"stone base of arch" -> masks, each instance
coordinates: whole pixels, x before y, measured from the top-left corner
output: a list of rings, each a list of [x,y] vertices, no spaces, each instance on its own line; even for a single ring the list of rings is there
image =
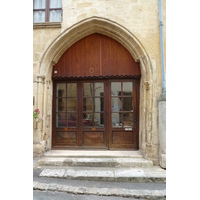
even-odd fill
[[[155,62],[152,61],[141,43],[131,32],[121,25],[108,19],[96,17],[91,17],[75,24],[64,31],[54,40],[44,53],[40,63],[40,74],[34,76],[33,80],[34,82],[34,93],[36,101],[35,106],[40,109],[45,117],[44,121],[36,127],[34,126],[33,135],[34,133],[34,143],[33,147],[36,149],[40,147],[41,153],[35,153],[35,155],[41,155],[46,149],[51,149],[52,131],[52,97],[53,89],[52,70],[54,65],[68,48],[73,44],[82,38],[93,33],[99,33],[111,37],[123,45],[130,53],[137,63],[139,61],[141,72],[140,94],[139,131],[139,148],[145,158],[153,161],[157,166],[158,162],[158,145],[157,104],[157,98],[154,85],[156,81],[156,71]]]

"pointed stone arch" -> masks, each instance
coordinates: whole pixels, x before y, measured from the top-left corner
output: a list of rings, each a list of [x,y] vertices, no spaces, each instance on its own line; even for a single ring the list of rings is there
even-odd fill
[[[95,33],[99,33],[107,36],[112,38],[122,44],[130,53],[137,63],[138,61],[140,65],[141,74],[140,95],[140,112],[139,143],[140,149],[145,157],[153,160],[152,149],[152,116],[153,94],[153,89],[152,85],[153,81],[153,72],[151,60],[147,52],[142,44],[135,35],[128,30],[123,26],[115,22],[108,19],[97,17],[92,17],[83,20],[73,25],[61,33],[48,47],[44,53],[41,59],[40,64],[40,75],[37,77],[43,77],[45,83],[48,83],[48,87],[53,84],[49,84],[52,80],[52,72],[53,66],[59,59],[67,49],[79,40],[91,34]],[[53,108],[47,103],[52,101],[47,98],[49,98],[47,94],[44,89],[43,100],[43,108],[44,114],[48,115],[47,112],[48,112],[51,119],[51,113],[49,109]],[[43,127],[45,127],[46,122],[44,121]]]

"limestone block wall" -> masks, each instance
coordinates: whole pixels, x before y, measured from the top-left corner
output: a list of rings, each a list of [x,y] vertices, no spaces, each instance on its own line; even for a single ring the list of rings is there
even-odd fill
[[[71,45],[86,35],[94,32],[98,32],[112,37],[126,47],[133,56],[140,64],[142,73],[140,91],[140,139],[140,149],[145,157],[154,161],[155,164],[158,164],[158,148],[159,144],[158,131],[158,99],[161,92],[161,70],[160,47],[159,14],[158,0],[69,0],[62,0],[63,17],[61,24],[44,23],[44,26],[34,24],[33,33],[33,95],[35,98],[35,104],[32,109],[39,108],[42,113],[45,117],[45,120],[37,125],[33,123],[33,147],[34,156],[41,156],[44,151],[51,148],[52,120],[52,102],[53,82],[51,77],[52,67],[66,49]],[[166,38],[166,0],[162,0],[164,42]],[[85,31],[84,26],[84,21],[92,18],[106,20],[110,22],[108,24],[102,23],[95,24],[95,19],[88,24]],[[147,53],[134,53],[137,49],[135,42],[142,49]],[[56,47],[58,50],[53,51],[52,47]],[[65,39],[62,35],[66,34]],[[149,69],[145,71],[148,65]],[[133,42],[130,40],[138,40]],[[163,46],[166,46],[165,41]]]

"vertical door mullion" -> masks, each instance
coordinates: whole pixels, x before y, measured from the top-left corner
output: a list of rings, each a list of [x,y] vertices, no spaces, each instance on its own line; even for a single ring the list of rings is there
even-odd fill
[[[83,107],[82,109],[83,105],[83,83],[78,81],[77,84],[78,100],[77,98],[78,104],[78,108],[77,108],[78,110],[77,115],[78,113],[77,126],[77,132],[78,146],[82,146],[82,142],[83,144],[82,139],[83,141],[82,136],[82,119]]]
[[[92,95],[93,103],[93,117],[92,121],[93,125],[92,128],[94,128],[94,82],[92,82],[93,90],[93,95],[92,93],[93,97]]]
[[[108,103],[109,108],[107,109],[108,111],[107,110],[108,122],[108,140],[109,140],[108,142],[109,146],[108,144],[108,149],[110,149],[112,144],[112,114],[111,103],[112,99],[111,92],[111,82],[112,81],[108,80],[107,87],[107,96],[109,100],[109,105]]]
[[[133,82],[133,139],[134,141],[133,142],[134,146],[137,145],[136,139],[137,140],[136,125],[136,88],[135,79]]]
[[[54,82],[53,87],[53,103],[52,108],[53,112],[51,113],[53,113],[52,120],[53,124],[52,131],[53,131],[52,136],[52,147],[55,146],[56,136],[56,99],[57,87],[57,83]]]
[[[123,83],[121,80],[121,105],[122,103],[121,108],[121,118],[122,128],[124,128],[123,121]]]
[[[66,114],[65,118],[66,124],[67,129],[68,127],[67,114],[67,98],[68,100],[67,94],[68,90],[67,92],[67,81],[66,83],[66,97],[65,95],[66,101],[66,106],[65,110]]]

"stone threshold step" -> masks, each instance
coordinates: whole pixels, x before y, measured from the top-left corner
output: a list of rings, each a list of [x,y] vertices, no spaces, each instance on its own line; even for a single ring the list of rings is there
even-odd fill
[[[165,183],[166,181],[166,171],[160,168],[161,167],[143,168],[119,168],[121,169],[113,168],[82,168],[84,167],[79,168],[73,167],[74,168],[58,169],[43,169],[39,176],[40,177],[61,178],[63,178],[75,180],[83,180],[104,181],[117,181],[126,182],[147,183],[152,182],[161,183]]]
[[[119,151],[101,150],[51,150],[44,153],[44,157],[66,157],[71,158],[69,157],[76,158],[74,157],[85,158],[141,158],[143,157],[141,151]]]
[[[153,162],[145,159],[143,158],[76,158],[59,158],[61,157],[56,158],[46,157],[39,160],[38,161],[38,167],[42,167],[41,168],[50,166],[63,167],[77,166],[90,167],[117,167],[115,168],[124,167],[151,167],[153,166]]]
[[[35,190],[48,191],[60,192],[64,192],[72,194],[90,195],[107,196],[127,197],[128,198],[146,199],[159,200],[165,200],[166,198],[166,190],[135,190],[131,189],[111,188],[107,188],[87,187],[78,187],[65,185],[57,184],[51,184],[45,183],[33,182],[33,189]]]

